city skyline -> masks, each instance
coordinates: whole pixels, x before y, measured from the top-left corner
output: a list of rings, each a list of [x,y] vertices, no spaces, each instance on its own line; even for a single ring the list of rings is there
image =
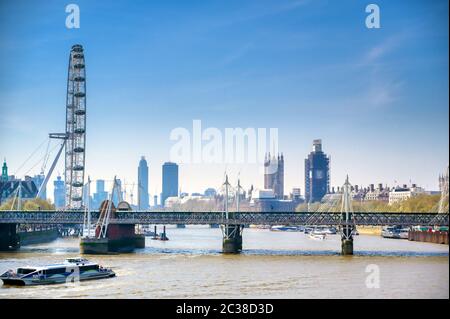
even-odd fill
[[[87,127],[86,174],[93,179],[112,180],[115,174],[127,183],[137,183],[135,163],[142,154],[149,160],[152,179],[149,194],[161,193],[161,165],[170,159],[170,131],[177,127],[191,128],[193,120],[200,119],[209,127],[215,127],[222,131],[228,127],[277,127],[279,131],[279,148],[285,155],[285,193],[298,186],[304,191],[303,159],[310,151],[312,139],[322,138],[331,157],[331,185],[342,185],[348,173],[352,184],[367,185],[371,183],[397,184],[415,183],[429,189],[438,189],[438,177],[448,165],[448,30],[448,2],[438,1],[426,6],[414,0],[405,6],[384,1],[378,2],[383,14],[383,27],[379,30],[369,30],[364,27],[365,4],[344,1],[338,5],[320,1],[249,2],[238,8],[231,2],[217,2],[186,7],[182,3],[174,13],[168,4],[158,4],[151,10],[139,10],[149,4],[142,2],[125,7],[125,2],[108,3],[80,1],[81,29],[66,30],[64,6],[53,3],[39,4],[26,1],[15,7],[2,2],[2,31],[0,66],[7,80],[0,81],[1,118],[0,123],[0,158],[6,158],[12,174],[24,175],[37,159],[20,169],[22,163],[50,132],[62,131],[64,126],[67,61],[67,52],[74,43],[82,43],[86,51],[87,79]],[[226,170],[234,181],[239,176],[242,184],[262,188],[264,178],[257,165],[197,164],[180,164],[180,189],[190,193],[221,185]],[[162,21],[174,14],[180,23],[176,26]],[[61,160],[50,181],[64,171]],[[320,22],[325,19],[334,32],[332,37]],[[28,175],[39,175],[39,163]],[[47,194],[52,194],[53,183],[48,183]],[[106,12],[100,18],[96,11]]]

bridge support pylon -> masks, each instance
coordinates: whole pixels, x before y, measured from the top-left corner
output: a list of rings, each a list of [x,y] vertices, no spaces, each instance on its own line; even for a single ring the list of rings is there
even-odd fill
[[[343,227],[341,235],[341,254],[344,255],[353,255],[353,227],[349,225],[347,225]]]
[[[17,226],[18,225],[14,224],[4,223],[6,224],[0,224],[0,251],[8,251],[15,250],[19,248],[20,248],[20,239],[18,234],[17,233]]]
[[[343,188],[342,202],[341,209],[341,224],[340,228],[341,238],[341,251],[342,255],[353,255],[353,235],[356,228],[354,223],[352,203],[351,190],[351,183],[350,185],[348,176],[347,175],[345,183],[342,188]]]
[[[242,239],[243,225],[230,225],[221,225],[223,236],[223,241],[222,252],[226,254],[239,254],[242,250]]]
[[[230,185],[228,181],[228,177],[226,174],[226,179],[224,184],[225,188],[224,207],[225,219],[227,223],[222,224],[221,226],[223,237],[222,253],[227,254],[239,254],[242,250],[242,234],[244,226],[239,224],[229,223],[230,218],[234,218],[235,214],[229,212],[228,207],[229,193],[229,189]],[[240,211],[239,207],[240,193],[241,188],[239,179],[236,191],[236,212]]]

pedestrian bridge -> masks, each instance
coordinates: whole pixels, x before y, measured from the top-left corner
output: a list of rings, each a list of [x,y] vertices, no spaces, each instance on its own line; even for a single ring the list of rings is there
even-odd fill
[[[136,211],[117,211],[114,217],[109,218],[109,224],[169,224],[206,225],[210,224],[249,225],[318,225],[337,226],[347,224],[341,213],[321,212],[276,213],[270,212],[242,212],[236,213],[230,212],[227,220],[224,212],[186,212]],[[404,226],[426,225],[449,226],[449,214],[427,213],[403,213],[381,212],[353,212],[349,221],[352,225],[371,226],[399,225]],[[0,211],[0,224],[83,224],[85,220],[85,213],[81,211]],[[91,216],[91,221],[94,225],[99,217],[99,211],[92,211]]]

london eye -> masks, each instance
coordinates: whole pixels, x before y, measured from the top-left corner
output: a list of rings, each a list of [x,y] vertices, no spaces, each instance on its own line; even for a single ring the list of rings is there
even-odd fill
[[[65,136],[66,140],[65,151],[65,180],[66,194],[65,192],[66,206],[69,209],[78,209],[82,208],[85,167],[86,129],[86,77],[84,51],[81,45],[77,44],[72,46],[69,58],[66,105],[66,129]]]

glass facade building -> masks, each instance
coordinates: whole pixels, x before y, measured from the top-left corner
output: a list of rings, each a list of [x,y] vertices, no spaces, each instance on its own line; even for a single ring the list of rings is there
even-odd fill
[[[162,167],[162,184],[161,205],[165,207],[165,200],[169,197],[173,197],[178,196],[178,164],[171,162],[165,162]]]

